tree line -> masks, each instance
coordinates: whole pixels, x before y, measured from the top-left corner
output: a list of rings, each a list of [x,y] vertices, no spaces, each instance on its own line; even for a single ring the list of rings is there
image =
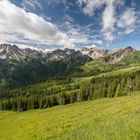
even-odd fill
[[[107,97],[109,98],[121,96],[128,95],[134,91],[140,90],[140,69],[139,71],[135,71],[124,74],[98,77],[93,78],[90,82],[84,82],[79,85],[81,86],[78,86],[69,91],[64,91],[64,90],[56,94],[49,95],[47,94],[31,94],[28,96],[24,96],[28,94],[21,95],[14,97],[5,97],[0,100],[0,109],[3,110],[23,111],[31,109],[38,109],[46,108],[58,105],[63,105],[81,101],[92,100],[99,98]]]

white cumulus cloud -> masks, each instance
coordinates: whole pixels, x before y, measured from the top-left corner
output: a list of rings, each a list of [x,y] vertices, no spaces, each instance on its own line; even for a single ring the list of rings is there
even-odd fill
[[[19,35],[20,37],[20,39],[27,39],[32,41],[32,42],[36,41],[38,42],[42,42],[43,44],[52,45],[56,45],[68,47],[74,47],[74,44],[73,39],[68,37],[67,34],[59,30],[57,26],[54,24],[50,22],[46,21],[41,17],[33,13],[29,12],[27,12],[23,9],[11,3],[11,2],[7,0],[3,0],[1,1],[0,2],[0,40],[5,39],[4,41],[6,42],[7,40],[10,41],[8,38],[9,36],[14,34],[14,39],[15,41],[19,39]],[[6,34],[7,34],[7,38],[6,39]]]
[[[115,14],[115,9],[114,11],[115,8],[113,4],[109,4],[105,9],[104,13],[103,11],[102,20],[102,24],[103,28],[102,26],[102,31],[106,40],[113,40],[114,36],[113,38],[114,26],[116,21]]]

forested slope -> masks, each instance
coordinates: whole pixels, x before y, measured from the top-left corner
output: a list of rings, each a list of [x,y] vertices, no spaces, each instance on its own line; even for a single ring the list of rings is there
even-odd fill
[[[140,70],[139,65],[138,67],[134,67],[122,69],[107,73],[103,73],[92,77],[87,78],[83,78],[60,80],[48,81],[30,86],[12,90],[5,90],[0,94],[1,98],[0,103],[0,109],[3,110],[7,110],[22,111],[30,109],[46,108],[58,105],[63,105],[81,101],[94,100],[94,99],[108,97],[108,98],[122,96],[131,94],[131,92],[135,91],[140,90]]]

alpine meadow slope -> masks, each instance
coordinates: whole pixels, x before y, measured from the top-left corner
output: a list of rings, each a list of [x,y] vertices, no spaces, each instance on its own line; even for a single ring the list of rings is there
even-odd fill
[[[46,140],[85,140],[83,139],[92,140],[111,140],[109,139],[118,140],[122,140],[126,139],[133,140],[138,140],[140,135],[140,104],[139,99],[140,101],[140,91],[134,92],[129,96],[113,98],[99,99],[98,100],[82,102],[64,106],[59,106],[41,110],[32,110],[24,112],[20,112],[2,111],[0,113],[0,136],[1,140],[6,140],[10,139],[15,140],[41,140],[39,139]]]

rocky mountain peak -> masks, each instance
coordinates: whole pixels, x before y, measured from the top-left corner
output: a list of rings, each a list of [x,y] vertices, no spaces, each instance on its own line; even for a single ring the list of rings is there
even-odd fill
[[[20,49],[15,45],[5,44],[1,44],[0,47],[1,52],[3,50],[7,52],[12,51],[18,51]]]
[[[76,58],[80,55],[81,55],[83,54],[79,51],[74,50],[76,49],[69,49],[67,48],[63,50],[59,49],[53,51],[46,54],[45,57],[47,61],[49,61],[56,60],[54,61],[58,60],[69,61],[71,58],[71,60]]]
[[[19,61],[25,57],[25,56],[22,50],[20,49],[15,45],[5,44],[1,44],[0,47],[0,58],[3,59],[14,60],[18,60]]]
[[[135,49],[132,47],[130,46],[126,48],[125,47],[124,51],[130,53],[128,52],[132,53]]]
[[[30,48],[27,48],[23,49],[23,51],[24,52],[26,56],[33,58],[37,58],[42,57],[43,53],[40,51],[35,50]]]
[[[114,63],[119,62],[122,58],[127,57],[128,57],[132,56],[135,50],[135,49],[129,46],[130,47],[124,48],[126,49],[121,49],[114,52],[114,51],[109,53],[105,58],[106,63],[107,62]]]
[[[93,59],[96,59],[100,57],[104,57],[106,55],[108,55],[106,54],[110,51],[107,50],[94,47],[92,48],[88,48],[84,47],[81,51],[83,55],[87,55]]]

